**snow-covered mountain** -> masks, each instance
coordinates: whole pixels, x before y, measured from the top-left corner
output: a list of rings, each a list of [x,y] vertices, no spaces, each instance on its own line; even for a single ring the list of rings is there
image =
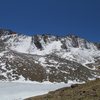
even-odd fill
[[[98,43],[93,43],[74,35],[70,35],[65,37],[61,37],[49,35],[43,34],[45,35],[39,35],[29,36],[18,34],[17,33],[10,30],[4,29],[0,29],[0,79],[3,80],[10,80],[8,81],[23,79],[23,80],[42,81],[48,81],[55,82],[53,81],[59,82],[63,81],[66,82],[69,80],[85,81],[92,78],[99,77],[100,75],[100,44]]]

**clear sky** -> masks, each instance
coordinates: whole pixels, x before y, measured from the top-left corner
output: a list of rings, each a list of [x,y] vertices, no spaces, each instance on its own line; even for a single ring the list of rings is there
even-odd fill
[[[43,34],[44,33],[50,33],[60,35],[65,35],[69,33],[75,34],[85,38],[91,41],[96,41],[100,42],[100,0],[0,0],[0,27],[2,28],[6,28],[11,29],[18,32],[23,33],[30,35],[36,34],[39,33]]]

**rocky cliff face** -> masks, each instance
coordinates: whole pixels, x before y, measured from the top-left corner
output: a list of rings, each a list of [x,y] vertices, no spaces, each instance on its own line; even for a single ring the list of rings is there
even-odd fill
[[[8,80],[10,81],[24,79],[22,80],[42,81],[48,81],[55,82],[53,81],[60,82],[66,82],[69,80],[85,81],[91,78],[99,77],[100,75],[100,50],[98,45],[94,43],[88,41],[84,39],[74,35],[70,35],[65,37],[60,37],[49,35],[41,35],[29,36],[16,34],[16,33],[10,30],[0,29],[0,79],[3,80]]]

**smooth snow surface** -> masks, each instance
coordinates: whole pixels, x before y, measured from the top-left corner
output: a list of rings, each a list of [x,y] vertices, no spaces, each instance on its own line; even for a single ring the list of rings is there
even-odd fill
[[[45,82],[41,83],[35,82],[0,82],[0,100],[22,100],[29,97],[34,96],[45,94],[49,92],[50,91],[51,91],[64,87],[68,87],[72,85],[70,84],[74,84],[78,82],[75,81],[69,81],[67,84],[63,83],[55,83]]]

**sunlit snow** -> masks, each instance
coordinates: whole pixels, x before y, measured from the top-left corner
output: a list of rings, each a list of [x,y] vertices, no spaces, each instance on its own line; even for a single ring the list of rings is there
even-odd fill
[[[24,82],[0,82],[0,100],[22,100],[29,97],[34,96],[45,94],[49,92],[50,91],[51,91],[64,87],[68,87],[72,85],[70,84],[74,84],[78,82],[74,81],[69,81],[67,84],[63,83],[57,83],[43,82],[42,83],[36,82],[28,82],[22,81]]]

